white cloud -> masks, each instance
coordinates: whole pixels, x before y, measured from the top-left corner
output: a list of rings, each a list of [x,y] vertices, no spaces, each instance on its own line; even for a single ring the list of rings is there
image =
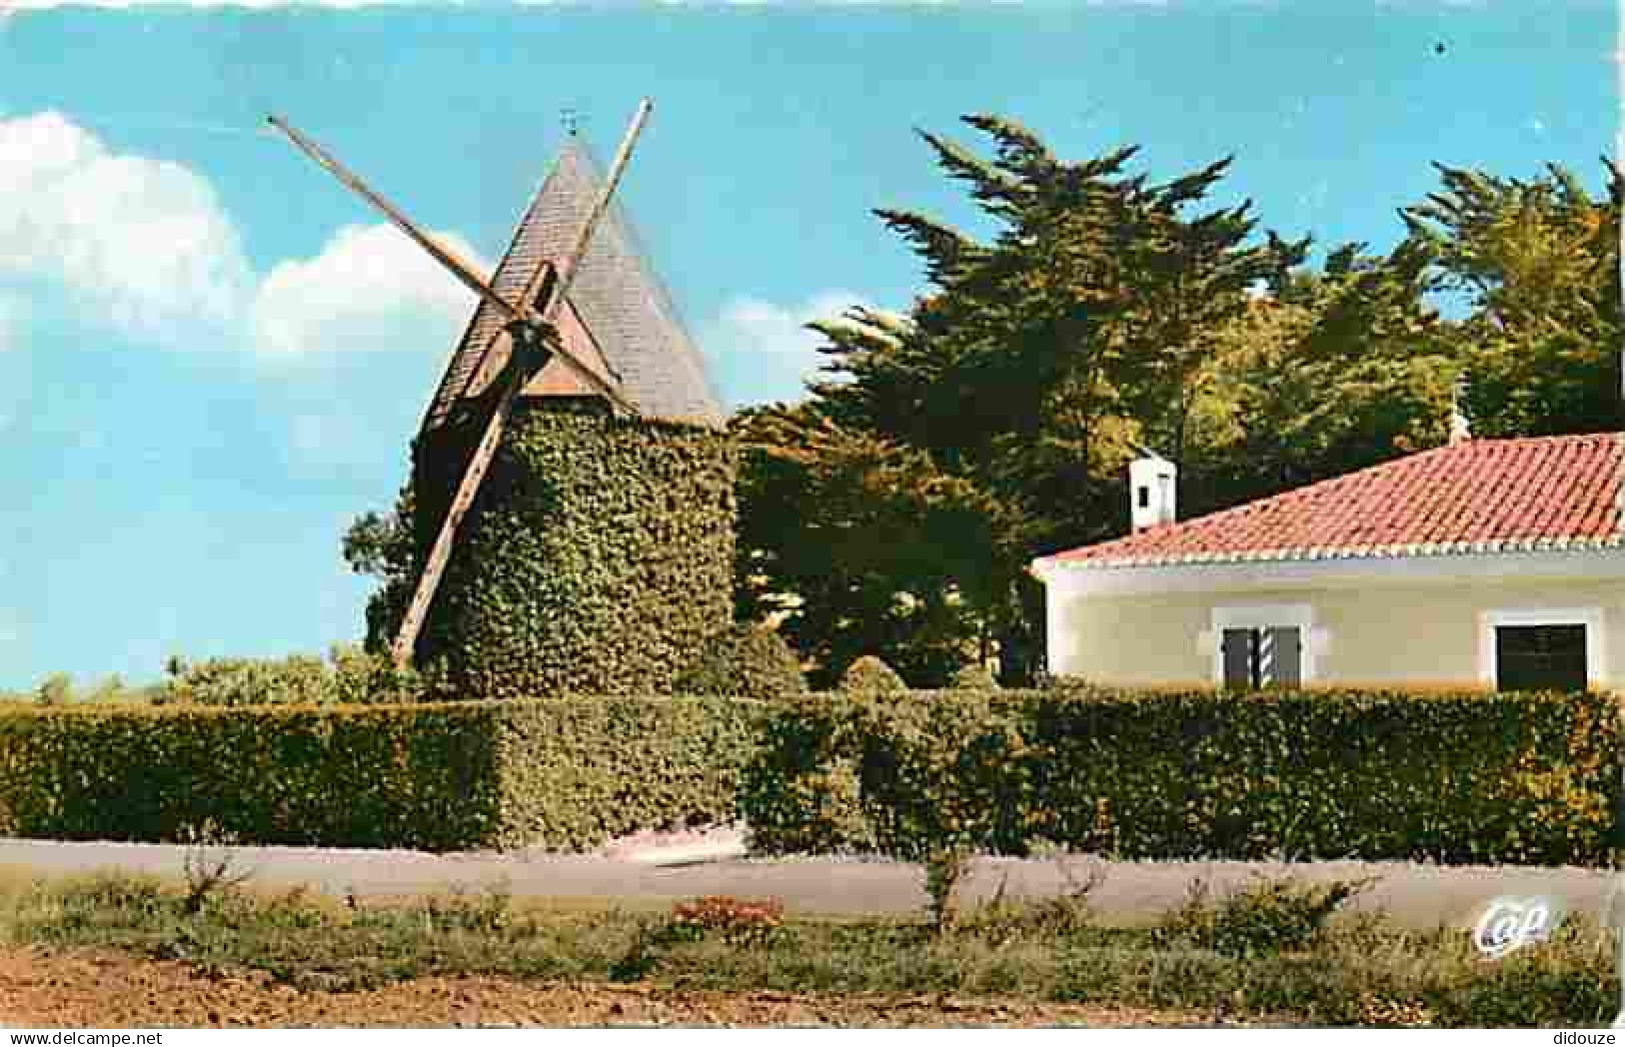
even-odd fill
[[[36,290],[63,301],[76,323],[120,331],[134,341],[173,349],[235,352],[282,377],[265,406],[288,417],[291,448],[302,458],[338,462],[362,458],[398,427],[382,406],[342,402],[332,391],[356,381],[397,385],[388,403],[417,401],[467,321],[477,299],[417,246],[388,224],[356,225],[340,229],[311,257],[285,259],[259,275],[248,265],[239,233],[206,178],[173,162],[112,152],[100,139],[56,112],[0,120],[0,354],[20,343]],[[386,352],[415,355],[424,366],[396,368],[381,378],[366,356]],[[492,267],[455,233],[435,233],[436,237],[485,273]]]
[[[253,350],[261,357],[283,361],[315,354],[424,350],[443,355],[458,335],[476,303],[476,297],[395,228],[382,225],[343,227],[314,258],[281,262],[260,283],[250,311],[249,327]],[[485,273],[491,269],[461,237],[441,231],[432,235]]]
[[[444,352],[471,312],[475,297],[398,231],[384,224],[343,227],[314,257],[281,261],[262,277],[250,271],[237,230],[206,178],[176,163],[114,152],[95,136],[54,111],[0,121],[0,280],[60,288],[85,318],[170,347],[225,346],[276,361],[387,349]],[[22,302],[0,288],[0,349],[19,328]],[[436,235],[486,272],[490,267],[455,234]]]
[[[805,329],[808,321],[836,319],[853,306],[866,304],[858,294],[842,290],[825,290],[798,304],[784,305],[749,297],[736,298],[725,306],[700,339],[730,405],[802,399],[806,394],[804,380],[815,374],[825,358],[816,350],[826,341],[821,334]]]
[[[58,284],[77,305],[91,309],[98,319],[129,332],[166,341],[177,340],[179,331],[230,321],[238,311],[251,278],[237,232],[207,181],[179,164],[111,152],[98,138],[53,111],[0,122],[0,277]]]

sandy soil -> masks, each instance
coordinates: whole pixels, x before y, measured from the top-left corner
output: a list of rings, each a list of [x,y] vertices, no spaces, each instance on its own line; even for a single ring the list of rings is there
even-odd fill
[[[489,977],[425,978],[358,993],[302,991],[259,974],[215,980],[203,978],[179,962],[147,961],[108,952],[63,952],[0,948],[0,1021],[13,1028],[221,1027],[675,1025],[777,1026],[781,1025],[988,1026],[1079,1024],[1113,1026],[1205,1024],[1200,1015],[991,999],[961,1000],[949,997],[821,997],[769,992],[740,994],[664,989],[641,985],[529,983]]]

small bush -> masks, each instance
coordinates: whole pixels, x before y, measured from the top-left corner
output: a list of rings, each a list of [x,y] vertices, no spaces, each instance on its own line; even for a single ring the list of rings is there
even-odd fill
[[[381,653],[366,651],[357,646],[340,645],[330,652],[332,697],[336,702],[359,704],[396,704],[423,700],[426,689],[424,679],[413,668],[398,668],[390,657]]]
[[[296,654],[280,659],[222,658],[192,663],[172,657],[166,667],[168,677],[160,701],[187,704],[225,706],[353,704],[394,704],[421,700],[425,695],[425,684],[412,669],[398,670],[386,655],[362,650],[354,645],[338,645],[331,649],[327,662],[313,655]]]
[[[784,906],[779,899],[743,900],[728,896],[708,896],[675,904],[671,913],[670,923],[675,935],[685,940],[696,940],[715,933],[728,945],[736,947],[760,946],[770,943],[783,924]]]
[[[1309,949],[1321,939],[1327,920],[1347,901],[1368,889],[1375,881],[1370,878],[1352,881],[1335,880],[1319,884],[1299,882],[1290,877],[1261,878],[1215,902],[1210,901],[1206,881],[1196,880],[1184,905],[1168,914],[1161,925],[1163,939],[1184,940],[1197,947],[1234,957],[1266,956]]]
[[[679,693],[769,700],[786,695],[805,693],[808,688],[799,660],[790,645],[774,630],[759,625],[737,624],[709,645],[698,662],[678,679]]]
[[[222,832],[212,818],[205,818],[200,825],[183,827],[181,841],[187,846],[183,858],[183,873],[188,887],[182,910],[190,915],[198,914],[213,901],[231,894],[252,877],[252,870],[236,867],[233,847],[238,842],[234,834]]]
[[[854,661],[843,673],[837,685],[837,690],[851,694],[873,695],[907,693],[907,684],[897,672],[879,657],[866,655]]]
[[[956,888],[969,872],[970,855],[964,848],[942,847],[928,853],[923,861],[925,886],[928,897],[928,910],[933,928],[940,934],[954,926],[959,916]]]
[[[68,675],[59,673],[47,677],[39,686],[36,693],[38,705],[49,707],[67,705],[72,697],[72,681]]]
[[[220,658],[193,663],[177,657],[171,659],[166,667],[168,673],[167,700],[176,702],[202,705],[239,706],[280,704],[297,705],[321,704],[333,700],[332,682],[328,668],[320,657],[296,654],[280,659]]]
[[[950,689],[985,691],[999,689],[999,684],[990,670],[982,663],[970,663],[956,671],[950,681]]]

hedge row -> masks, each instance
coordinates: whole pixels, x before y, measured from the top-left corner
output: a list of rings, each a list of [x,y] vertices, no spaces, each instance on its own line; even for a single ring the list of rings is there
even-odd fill
[[[747,772],[742,804],[761,850],[869,848],[912,859],[947,846],[1018,855],[1039,839],[1126,858],[1424,859],[1450,863],[1608,864],[1620,802],[1620,725],[1615,697],[1599,695],[1276,692],[1242,696],[1210,692],[1130,692],[1074,687],[1055,691],[977,693],[950,691],[848,702],[817,695],[792,703],[768,725],[765,745]]]
[[[0,835],[171,841],[206,818],[251,842],[440,849],[535,846],[577,851],[636,830],[746,817],[758,850],[874,850],[911,859],[948,846],[1021,855],[1038,839],[1127,858],[1429,859],[1446,863],[1607,864],[1620,800],[1620,726],[1615,697],[1596,695],[1279,692],[1240,696],[1201,691],[1145,693],[1073,687],[1056,691],[851,692],[794,697],[770,704],[721,698],[580,698],[378,706],[0,708]]]
[[[0,708],[0,835],[78,839],[176,840],[187,826],[210,820],[247,842],[443,850],[541,845],[556,849],[589,849],[618,834],[688,820],[718,821],[732,818],[740,768],[748,756],[761,707],[715,698],[463,702],[393,706],[128,707]]]

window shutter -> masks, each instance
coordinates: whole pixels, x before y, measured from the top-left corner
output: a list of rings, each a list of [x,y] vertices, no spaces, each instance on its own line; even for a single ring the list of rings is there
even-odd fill
[[[1262,631],[1259,665],[1260,685],[1296,688],[1301,685],[1301,637],[1299,627],[1273,627]]]
[[[1223,630],[1222,645],[1223,675],[1224,688],[1249,689],[1254,685],[1252,669],[1254,636],[1253,630],[1232,628]]]

